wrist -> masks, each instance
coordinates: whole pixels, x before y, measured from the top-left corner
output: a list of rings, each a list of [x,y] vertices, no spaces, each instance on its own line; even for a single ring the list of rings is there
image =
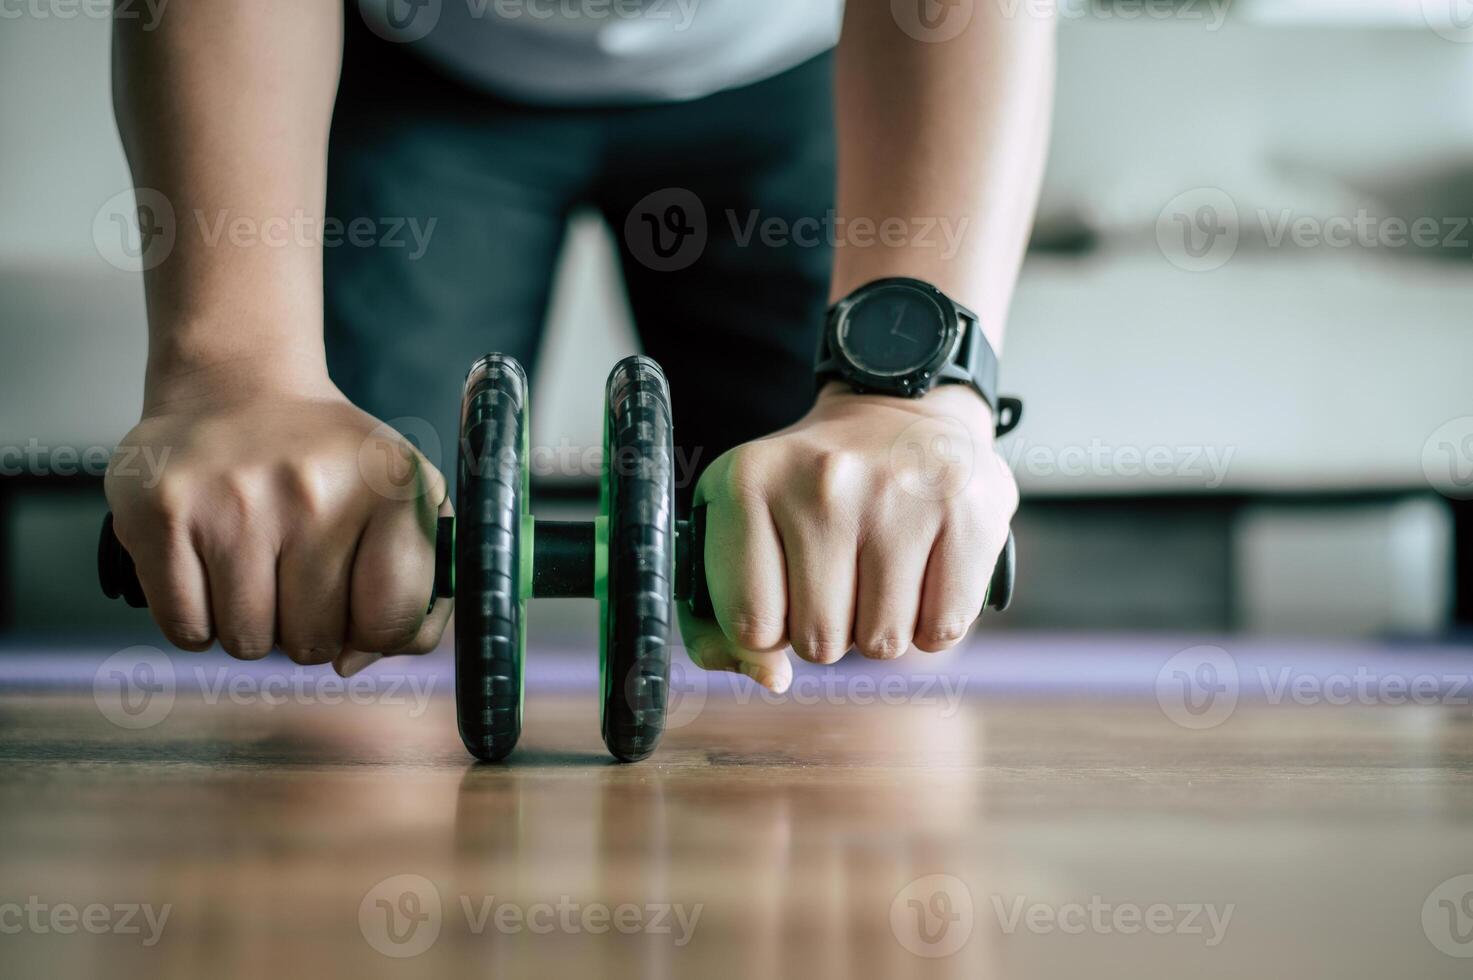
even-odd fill
[[[859,392],[842,380],[828,380],[820,389],[815,410],[873,411],[884,412],[904,411],[918,416],[955,419],[980,437],[992,438],[995,426],[994,413],[976,390],[966,384],[941,384],[919,398],[911,398]]]
[[[151,337],[145,381],[144,415],[185,407],[212,407],[258,398],[262,396],[319,397],[338,394],[327,373],[325,354],[320,336],[285,335],[278,331],[245,332],[230,324],[210,329],[177,330]]]

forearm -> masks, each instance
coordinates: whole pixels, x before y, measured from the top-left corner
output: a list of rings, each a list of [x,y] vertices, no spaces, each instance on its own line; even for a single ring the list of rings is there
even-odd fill
[[[1030,231],[1043,170],[1051,111],[1054,67],[1054,19],[1035,14],[1047,4],[1019,5],[1010,16],[1005,4],[976,4],[965,29],[950,41],[918,41],[898,27],[888,0],[849,0],[838,50],[836,80],[839,151],[838,209],[846,223],[863,216],[878,224],[888,218],[901,218],[913,232],[903,242],[837,248],[831,298],[838,299],[867,281],[900,274],[925,279],[976,311],[995,350],[1001,351],[1008,310]]]
[[[118,18],[114,28],[114,103],[135,186],[159,192],[172,208],[176,241],[164,260],[144,273],[149,323],[148,399],[177,398],[191,376],[214,388],[227,376],[255,385],[266,378],[326,380],[322,335],[321,231],[323,223],[328,134],[341,57],[341,4],[336,0],[180,0],[151,32],[134,19]]]

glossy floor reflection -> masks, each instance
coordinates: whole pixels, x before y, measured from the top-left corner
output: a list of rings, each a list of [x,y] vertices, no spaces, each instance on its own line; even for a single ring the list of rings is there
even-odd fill
[[[1273,707],[1245,703],[1222,725],[1193,731],[1172,722],[1153,699],[1046,697],[898,703],[740,703],[716,693],[682,715],[655,759],[632,767],[608,762],[599,742],[593,693],[532,693],[523,745],[509,765],[470,766],[456,738],[450,699],[397,703],[216,702],[182,693],[163,722],[129,731],[110,720],[91,694],[6,694],[0,704],[0,974],[24,977],[561,977],[1240,977],[1244,976],[1467,977],[1473,951],[1473,877],[1473,811],[1473,716],[1467,707]]]

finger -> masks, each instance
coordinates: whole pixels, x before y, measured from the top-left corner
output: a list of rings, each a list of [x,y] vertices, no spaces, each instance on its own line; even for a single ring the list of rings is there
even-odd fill
[[[382,655],[374,653],[349,649],[345,649],[333,662],[333,667],[337,674],[344,678],[351,677],[382,659]]]
[[[454,605],[452,598],[435,596],[432,607],[423,622],[415,638],[404,648],[394,652],[398,654],[415,655],[431,652],[438,647],[450,620]],[[448,496],[440,504],[438,517],[453,517],[453,508]]]
[[[702,492],[711,485],[704,478],[697,488],[696,503],[708,502],[706,533],[704,547],[708,586],[716,617],[731,644],[747,651],[780,651],[786,644],[786,573],[782,544],[764,499],[748,492],[709,498]]]
[[[1001,548],[992,548],[982,535],[948,527],[939,534],[932,548],[927,565],[914,641],[916,648],[928,652],[938,652],[951,648],[962,640],[982,610],[991,573]]]
[[[294,662],[305,666],[330,663],[342,653],[347,630],[350,578],[354,556],[352,532],[341,525],[326,526],[320,524],[296,533],[283,544],[278,573],[278,610],[281,647]]]
[[[214,632],[205,567],[195,548],[188,529],[182,525],[142,536],[131,535],[123,522],[115,522],[114,527],[119,539],[133,559],[139,582],[149,602],[150,614],[169,642],[180,649],[198,652],[207,649],[213,640]]]
[[[788,636],[795,652],[804,659],[817,664],[838,662],[853,645],[853,624],[857,575],[857,545],[853,520],[844,514],[811,512],[807,516],[779,519],[779,530],[785,549],[788,602]]]
[[[785,650],[765,651],[746,650],[731,643],[717,622],[698,618],[691,612],[687,603],[678,603],[681,629],[689,656],[697,666],[707,670],[740,673],[777,694],[785,692],[791,684],[793,674],[791,663]]]
[[[212,614],[220,644],[233,657],[244,660],[256,660],[265,657],[275,644],[276,580],[277,551],[274,542],[262,535],[246,532],[229,541],[206,542],[203,549]]]
[[[914,635],[926,565],[935,533],[901,536],[892,525],[861,546],[858,561],[857,609],[855,631],[856,645],[864,656],[874,659],[896,659],[909,649]]]
[[[351,572],[348,645],[356,650],[385,654],[406,651],[415,642],[427,618],[427,611],[433,590],[434,560],[434,521],[423,517],[421,511],[433,513],[412,503],[381,506],[370,518],[358,541]]]

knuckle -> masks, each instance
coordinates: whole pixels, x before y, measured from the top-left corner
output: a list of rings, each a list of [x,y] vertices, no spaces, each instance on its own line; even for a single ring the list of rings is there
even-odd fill
[[[794,651],[805,660],[819,664],[829,664],[841,659],[851,645],[847,631],[823,627],[814,627],[793,638]]]
[[[766,453],[755,444],[746,444],[731,451],[720,482],[720,490],[729,498],[742,499],[760,495],[771,466]]]
[[[233,658],[241,660],[258,660],[264,658],[272,650],[273,642],[272,635],[251,630],[233,630],[221,634],[220,639],[221,646]]]
[[[860,640],[859,647],[864,656],[871,659],[884,660],[896,659],[905,654],[909,646],[909,641],[901,638],[900,634],[896,631],[886,629],[877,631]]]
[[[954,646],[966,636],[971,626],[971,618],[960,615],[947,615],[925,620],[919,625],[914,643],[917,647],[928,652],[938,652]]]
[[[415,641],[422,621],[419,614],[406,608],[386,608],[368,617],[360,617],[355,627],[355,648],[360,648],[368,652],[382,653],[399,652]]]
[[[316,460],[303,460],[282,467],[278,479],[294,509],[310,518],[321,517],[330,511],[336,495],[334,491],[334,476],[329,467]]]
[[[854,494],[859,463],[854,454],[846,450],[829,449],[819,452],[813,462],[812,474],[814,502],[820,509],[830,512],[838,511],[846,505]]]
[[[783,618],[761,610],[739,608],[730,612],[725,620],[731,641],[746,649],[763,649],[780,643],[786,626]]]
[[[326,664],[334,660],[342,651],[342,641],[326,637],[302,638],[283,644],[285,653],[296,664],[305,666]]]
[[[208,647],[214,639],[210,622],[188,617],[169,616],[165,615],[157,619],[158,626],[170,643],[181,649],[199,653]]]

